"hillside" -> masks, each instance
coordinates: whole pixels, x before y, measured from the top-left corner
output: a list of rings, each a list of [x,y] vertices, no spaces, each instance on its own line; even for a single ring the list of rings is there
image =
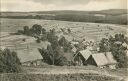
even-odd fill
[[[111,14],[115,15],[119,14],[117,15],[122,14],[127,14],[127,12],[128,10],[124,9],[111,9],[107,10],[95,11],[82,11],[68,10],[61,10],[47,11],[37,11],[33,12],[35,11],[31,12],[1,12],[1,16],[7,15],[5,16],[11,16],[12,14],[16,14],[20,16],[24,15],[22,14],[27,14],[25,15],[30,14],[35,14],[33,13],[38,14],[56,14],[54,15],[61,14],[81,14],[81,15],[93,13],[91,14],[106,14],[110,15]]]
[[[95,11],[91,13],[95,14],[93,13],[98,14],[111,15],[117,15],[128,14],[128,12],[127,14],[128,10],[124,9],[110,9],[108,10],[96,11]]]
[[[5,18],[9,18],[24,19],[39,19],[54,20],[68,21],[79,22],[87,22],[102,23],[120,24],[126,25],[128,23],[127,18],[127,10],[125,9],[110,9],[110,10],[94,11],[77,11],[69,10],[53,11],[45,11],[29,12],[2,12],[0,13],[0,17]]]

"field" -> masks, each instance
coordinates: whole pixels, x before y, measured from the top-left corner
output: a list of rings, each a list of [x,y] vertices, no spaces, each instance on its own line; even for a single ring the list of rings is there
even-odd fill
[[[24,67],[24,73],[14,74],[1,74],[1,81],[124,81],[123,78],[126,79],[126,72],[127,74],[126,69],[121,70],[117,69],[119,70],[112,70],[100,69],[95,67],[89,66],[78,67],[66,66],[61,67],[57,66],[47,66],[47,65],[43,67]],[[128,80],[124,80],[126,81]],[[116,73],[118,74],[115,74]]]
[[[111,35],[115,35],[117,33],[122,33],[126,34],[126,30],[127,26],[126,25],[122,25],[106,24],[89,23],[81,22],[72,22],[64,21],[48,20],[31,19],[7,19],[2,18],[0,22],[0,37],[1,43],[0,45],[3,46],[3,45],[8,47],[11,48],[18,49],[19,46],[19,49],[27,48],[27,46],[31,47],[32,48],[37,48],[46,47],[46,42],[39,44],[36,43],[34,38],[32,37],[25,36],[21,35],[20,36],[14,35],[9,35],[9,33],[17,32],[18,30],[22,30],[23,28],[23,26],[27,26],[32,27],[32,25],[37,24],[41,25],[44,28],[48,31],[49,30],[53,28],[55,28],[58,36],[64,35],[67,40],[72,41],[74,39],[80,41],[84,39],[87,41],[98,41],[105,37],[106,38],[110,36]],[[70,34],[68,33],[63,34],[60,29],[61,28],[65,29],[70,28],[72,32]],[[22,38],[27,38],[28,41],[24,43],[21,39],[24,39]]]
[[[85,38],[87,40],[98,40],[104,37],[108,37],[109,35],[113,35],[117,33],[122,33],[126,34],[126,30],[127,26],[126,25],[122,25],[106,24],[91,23],[79,22],[75,22],[61,21],[51,20],[47,20],[31,19],[1,19],[0,24],[1,24],[0,28],[2,32],[17,32],[17,30],[20,30],[24,27],[22,26],[27,26],[32,27],[32,25],[37,24],[43,25],[42,26],[42,27],[48,30],[52,28],[55,28],[58,33],[59,34],[60,34],[59,31],[60,33],[60,28],[71,28],[72,32],[71,34],[68,34],[69,40],[73,39],[73,38],[77,39],[81,39]]]

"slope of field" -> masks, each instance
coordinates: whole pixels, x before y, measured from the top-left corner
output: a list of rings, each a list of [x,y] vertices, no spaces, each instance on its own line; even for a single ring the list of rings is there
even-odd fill
[[[23,29],[23,26],[27,26],[32,27],[32,25],[36,24],[40,24],[41,26],[47,30],[54,28],[55,28],[58,33],[58,35],[62,33],[60,30],[60,28],[64,28],[65,29],[70,28],[72,32],[73,33],[67,34],[65,34],[69,39],[70,40],[74,39],[72,38],[78,39],[82,39],[84,38],[88,40],[89,39],[94,40],[98,40],[104,37],[110,37],[108,36],[113,35],[117,33],[122,33],[126,34],[127,25],[126,27],[126,25],[122,25],[106,24],[90,23],[78,22],[74,22],[62,21],[50,20],[46,20],[30,19],[7,19],[2,18],[0,22],[1,23],[0,28],[2,32],[17,32],[19,30]]]

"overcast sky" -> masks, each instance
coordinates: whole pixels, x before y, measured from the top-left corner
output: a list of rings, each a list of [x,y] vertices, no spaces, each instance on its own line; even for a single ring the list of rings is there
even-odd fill
[[[127,0],[0,0],[1,2],[1,11],[43,11],[58,10],[79,10],[90,11],[97,10],[112,9],[126,9],[127,7],[127,2],[128,4]]]

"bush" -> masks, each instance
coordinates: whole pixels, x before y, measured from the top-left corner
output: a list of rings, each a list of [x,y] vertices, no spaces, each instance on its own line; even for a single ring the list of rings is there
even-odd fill
[[[29,27],[27,26],[25,26],[23,27],[24,31],[25,36],[26,35],[30,35],[29,31]]]
[[[32,29],[33,33],[37,34],[35,35],[40,35],[42,30],[42,26],[37,24],[34,24],[31,29]]]
[[[21,65],[19,58],[17,57],[17,53],[16,52],[12,52],[8,49],[4,49],[6,50],[0,50],[0,73],[7,73],[20,72],[21,70],[20,64]]]
[[[24,31],[22,30],[18,30],[17,34],[19,35],[24,34]]]
[[[37,43],[41,43],[41,41],[38,37],[36,41]]]

